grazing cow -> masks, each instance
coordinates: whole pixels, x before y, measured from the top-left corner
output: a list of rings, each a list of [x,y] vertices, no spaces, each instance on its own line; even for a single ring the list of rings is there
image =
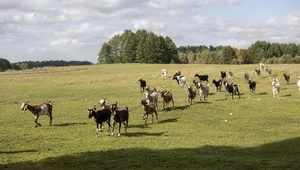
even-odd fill
[[[285,73],[283,74],[285,79],[287,83],[288,84],[289,84],[290,78],[290,74],[287,74]]]
[[[222,80],[221,79],[217,81],[215,80],[213,80],[212,83],[215,84],[217,92],[220,91],[221,91],[222,84]]]
[[[21,107],[21,111],[25,111],[24,112],[27,110],[28,110],[35,116],[35,120],[34,121],[36,125],[34,126],[37,127],[42,125],[37,122],[37,121],[40,115],[48,115],[50,118],[49,126],[50,125],[51,127],[52,123],[52,118],[53,120],[52,113],[52,103],[49,101],[50,102],[38,105],[32,106],[27,103],[29,102],[22,103]]]
[[[141,79],[137,80],[141,83],[140,84],[141,93],[144,92],[146,85],[146,81]]]
[[[226,82],[228,81],[224,81],[224,85],[226,92],[225,91],[226,99],[227,101],[228,95],[230,92],[232,95],[232,99],[236,98],[235,97],[236,92],[239,96],[240,99],[240,94],[239,92],[238,85],[231,83]]]
[[[229,73],[230,78],[233,78],[233,74],[230,70]]]
[[[277,78],[274,78],[272,82],[273,92],[273,98],[277,97],[275,96],[279,97],[280,93],[280,86],[279,82]]]
[[[188,86],[188,101],[191,105],[194,98],[195,98],[197,93],[196,94],[196,90],[193,90],[191,86]]]
[[[272,72],[273,71],[269,68],[266,68],[265,70],[268,74],[270,76]]]
[[[250,93],[254,94],[255,92],[256,86],[256,82],[254,81],[249,80],[248,82],[250,91]]]
[[[161,76],[162,78],[166,78],[167,76],[167,70],[166,69],[162,69],[161,72]]]
[[[249,79],[249,74],[246,72],[244,75],[245,82],[246,81],[250,80]]]
[[[225,78],[226,80],[226,71],[220,71],[221,75],[222,82]]]
[[[255,69],[255,75],[260,76],[260,69]]]
[[[178,86],[182,85],[183,88],[186,83],[186,77],[184,76],[177,76],[172,79],[175,80],[176,80],[178,84]]]
[[[208,75],[207,74],[205,75],[200,75],[196,73],[195,76],[196,77],[198,77],[200,81],[204,81],[208,82]]]

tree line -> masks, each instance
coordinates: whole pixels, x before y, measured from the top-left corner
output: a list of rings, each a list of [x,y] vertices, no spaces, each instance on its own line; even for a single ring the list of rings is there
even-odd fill
[[[300,63],[300,45],[293,43],[286,44],[282,43],[272,43],[258,40],[247,49],[238,49],[231,46],[207,46],[203,45],[195,46],[181,46],[177,47],[171,38],[167,36],[165,37],[147,31],[143,29],[139,29],[135,33],[130,30],[126,30],[121,34],[114,35],[108,42],[104,42],[98,54],[98,64],[129,63],[141,63],[164,64],[174,63],[183,64],[254,64],[262,62],[268,64],[281,64]],[[17,70],[51,66],[57,67],[64,66],[89,65],[94,64],[88,61],[65,61],[61,60],[39,61],[26,61],[14,63],[11,64],[6,58],[0,58],[0,71],[3,71],[11,69]]]
[[[15,70],[20,70],[36,68],[47,67],[55,67],[70,66],[87,65],[91,65],[94,64],[88,61],[70,61],[58,60],[40,61],[25,61],[13,63],[10,63],[7,59],[3,58],[0,58],[0,72],[12,69]]]
[[[203,45],[197,46],[183,46],[177,47],[170,37],[164,37],[157,35],[152,32],[148,32],[143,29],[139,29],[135,33],[130,30],[126,30],[121,34],[116,35],[103,44],[98,55],[98,63],[101,64],[124,63],[170,63],[199,64],[253,64],[261,62],[270,64],[289,63],[300,63],[300,45],[293,43],[287,44],[271,43],[264,41],[257,41],[247,49],[239,49],[229,46],[207,46]]]

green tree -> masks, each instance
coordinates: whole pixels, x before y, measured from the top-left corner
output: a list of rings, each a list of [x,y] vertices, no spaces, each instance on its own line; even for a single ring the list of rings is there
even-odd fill
[[[146,39],[148,35],[147,31],[143,29],[141,30],[137,30],[135,35],[136,35],[137,42],[136,57],[136,62],[139,63],[146,63],[145,51],[146,45]]]
[[[210,51],[210,55],[212,60],[211,63],[214,64],[220,64],[221,62],[221,52],[219,51]]]
[[[125,63],[134,63],[136,59],[136,53],[137,43],[135,35],[131,30],[125,30],[121,36],[122,38],[122,50],[121,48],[122,55],[121,53],[122,58],[122,62]]]
[[[156,41],[157,37],[153,32],[149,32],[151,33],[148,33],[148,35],[146,39],[144,55],[145,55],[144,58],[144,63],[154,63],[158,62],[156,60],[156,55],[155,57],[156,51]]]
[[[156,63],[169,63],[170,61],[169,59],[168,61],[166,50],[167,49],[166,46],[164,37],[160,36],[158,36],[157,38],[156,36],[155,45],[155,54],[154,54]]]
[[[249,63],[258,63],[262,60],[260,59],[267,58],[265,59],[272,57],[271,54],[267,53],[269,52],[268,49],[270,47],[270,43],[268,43],[265,41],[257,41],[249,47],[247,51],[248,51]]]
[[[235,50],[230,46],[226,46],[222,49],[221,58],[221,63],[226,64],[231,64],[234,58],[235,59],[236,59],[235,52]]]
[[[102,47],[98,55],[98,63],[101,64],[105,64],[103,63],[109,64],[114,62],[111,56],[111,49],[110,45],[105,42],[102,46]]]
[[[11,69],[11,65],[9,61],[7,59],[1,58],[0,59],[0,71],[7,71],[5,70]]]
[[[285,54],[289,54],[293,57],[295,57],[297,55],[298,51],[297,45],[295,43],[292,43],[288,44],[288,45],[285,51]]]
[[[118,35],[114,35],[113,38],[108,41],[108,43],[110,47],[110,55],[112,59],[112,63],[120,63],[122,60],[121,52],[122,46],[122,40],[121,35],[117,34]]]
[[[281,47],[279,43],[272,43],[268,49],[268,55],[269,53],[271,57],[278,57],[282,56],[283,53],[282,52]]]
[[[166,61],[163,63],[170,63],[172,61],[176,63],[179,63],[179,59],[178,52],[177,48],[175,44],[171,38],[167,36],[166,38],[165,36],[166,52]]]

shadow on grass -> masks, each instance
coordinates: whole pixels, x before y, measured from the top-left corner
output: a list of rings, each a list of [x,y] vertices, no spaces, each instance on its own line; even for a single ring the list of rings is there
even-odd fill
[[[53,157],[49,157],[41,160],[29,161],[5,164],[0,166],[1,169],[7,168],[8,169],[173,169],[228,169],[232,170],[239,169],[247,170],[258,169],[300,169],[299,155],[300,156],[299,137],[266,144],[255,147],[251,147],[245,148],[229,146],[214,146],[208,145],[196,148],[189,148],[159,149],[149,149],[142,146],[139,148],[130,148],[114,150],[75,153],[68,155]],[[138,137],[144,135],[160,137],[165,133],[152,133],[142,132],[140,133],[130,133],[125,136]]]
[[[38,150],[22,150],[18,151],[2,151],[4,152],[0,151],[0,154],[15,154],[29,152],[38,152]]]
[[[292,94],[288,94],[284,95],[281,95],[281,97],[290,97],[291,95]]]
[[[211,102],[207,101],[194,101],[194,103],[201,104],[211,104]]]
[[[150,127],[144,124],[144,120],[140,120],[143,122],[141,122],[142,124],[129,125],[131,124],[127,125],[130,127],[128,128],[144,128],[142,129],[146,128],[150,128]]]
[[[269,93],[265,92],[260,92],[262,93],[256,93],[256,95],[267,95]]]
[[[225,96],[224,98],[214,100],[217,101],[226,101],[227,100]]]
[[[166,119],[159,121],[160,124],[167,123],[178,122],[178,118],[172,118],[170,119]]]
[[[61,125],[61,127],[68,126],[79,125],[83,125],[88,123],[64,123],[62,124],[54,124],[51,126],[56,126],[60,127]]]
[[[164,132],[156,133],[140,132],[131,132],[126,134],[123,136],[133,137],[148,136],[161,136],[165,133]]]
[[[189,106],[190,108],[190,105],[186,105],[184,106],[175,106],[171,109],[174,110],[184,110],[188,108]]]

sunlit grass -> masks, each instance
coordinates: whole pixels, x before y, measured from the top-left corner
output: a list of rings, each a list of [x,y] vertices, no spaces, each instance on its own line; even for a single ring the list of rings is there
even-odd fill
[[[268,65],[273,71],[272,76],[268,76],[264,71],[261,77],[254,76],[254,69],[259,65],[184,65],[117,64],[113,65],[103,65],[51,68],[0,73],[0,131],[0,168],[21,169],[122,169],[255,169],[281,169],[285,168],[296,169],[300,167],[297,159],[300,155],[299,142],[300,119],[299,115],[300,93],[296,84],[300,70],[299,65]],[[207,102],[200,102],[198,96],[193,104],[189,105],[187,98],[187,89],[180,87],[170,77],[175,70],[180,70],[187,78],[188,84],[192,84],[195,73],[209,74],[209,82],[220,77],[220,71],[230,71],[234,72],[234,78],[226,78],[231,82],[238,84],[242,94],[240,98],[225,100],[224,92],[216,92],[215,87],[210,82],[210,94]],[[99,134],[99,138],[95,137],[96,127],[93,119],[88,119],[86,109],[95,105],[105,97],[110,104],[118,101],[120,110],[128,106],[130,114],[128,134],[124,135],[124,128],[121,129],[121,137],[105,135],[105,132]],[[161,98],[159,98],[159,121],[152,124],[148,120],[148,126],[141,120],[142,108],[139,101],[146,96],[140,92],[138,79],[145,79],[150,88],[172,90],[176,106],[166,111],[162,110]],[[39,104],[49,100],[53,103],[53,126],[48,126],[49,118],[45,116],[40,117],[39,121],[43,126],[34,129],[34,116],[29,112],[20,112],[21,103],[27,101],[32,105]],[[274,76],[278,77],[281,84],[281,98],[272,99],[271,82]],[[257,81],[257,89],[255,95],[250,94],[247,84],[242,77],[245,72],[249,73],[251,80]],[[160,71],[163,67],[167,69],[169,78],[164,79],[160,78]],[[290,84],[286,84],[283,77],[284,72],[292,74]]]

